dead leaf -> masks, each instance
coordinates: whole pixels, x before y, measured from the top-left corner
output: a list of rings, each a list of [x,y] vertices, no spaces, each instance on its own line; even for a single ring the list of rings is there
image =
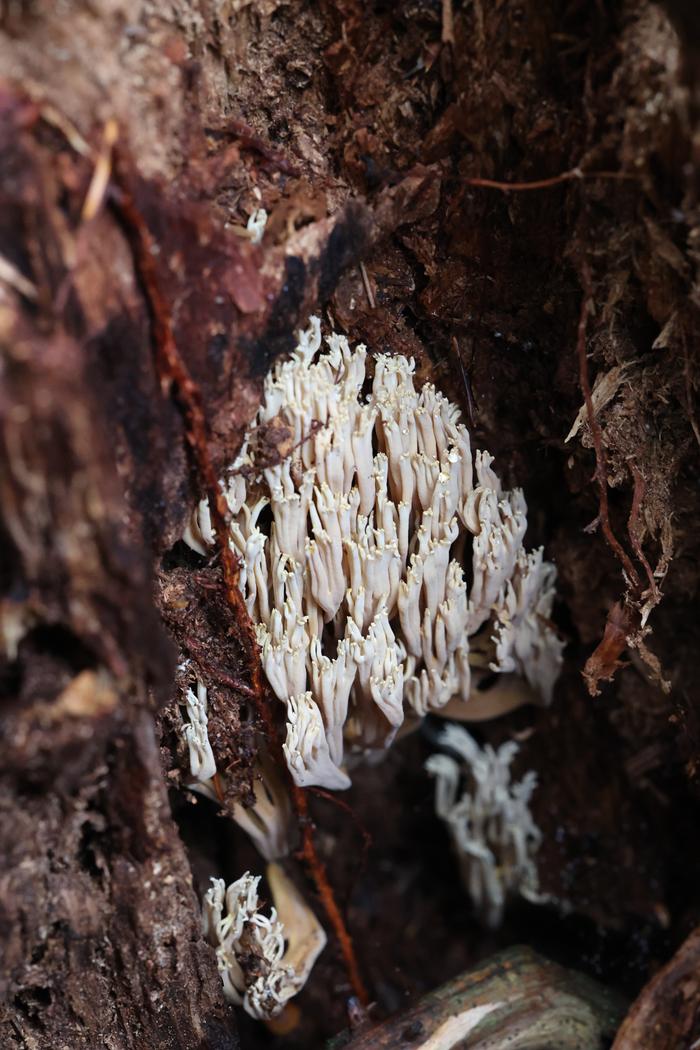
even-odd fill
[[[626,372],[633,362],[625,362],[619,365],[615,366],[606,373],[599,374],[596,378],[592,393],[593,409],[596,416],[613,400],[624,378]],[[587,410],[585,402],[580,408],[572,426],[564,441],[568,442],[576,435],[587,418]]]

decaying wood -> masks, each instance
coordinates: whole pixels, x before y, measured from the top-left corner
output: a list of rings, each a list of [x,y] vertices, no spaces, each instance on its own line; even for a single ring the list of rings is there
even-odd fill
[[[670,961],[656,975],[632,1006],[613,1043],[613,1050],[636,1050],[644,1046],[653,1046],[655,1050],[676,1050],[681,1047],[693,1048],[699,1045],[700,1035],[700,927],[693,931]]]
[[[466,1045],[473,1050],[603,1050],[624,1014],[625,1002],[588,978],[556,965],[525,948],[512,948],[493,957],[480,967],[457,978],[428,995],[397,1018],[366,1030],[346,1041],[340,1038],[332,1044],[334,1050],[432,1050],[447,1050]]]
[[[7,656],[23,668],[11,700],[4,700],[1,839],[2,987],[0,1038],[4,1046],[58,1045],[94,1048],[108,1030],[121,1046],[232,1047],[237,1045],[222,1002],[215,965],[199,936],[197,910],[187,859],[170,813],[147,687],[162,699],[172,673],[174,653],[154,612],[147,560],[123,527],[127,508],[117,480],[104,411],[98,406],[83,349],[66,332],[37,332],[6,303],[0,309],[3,368],[0,423],[4,469],[1,482],[3,539],[12,586],[1,606]]]

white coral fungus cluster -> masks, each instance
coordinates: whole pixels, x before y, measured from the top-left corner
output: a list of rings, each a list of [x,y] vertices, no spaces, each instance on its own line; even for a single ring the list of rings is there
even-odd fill
[[[345,336],[331,333],[323,350],[319,320],[313,317],[290,360],[276,366],[266,379],[263,402],[224,487],[231,513],[230,542],[241,558],[240,585],[256,629],[264,668],[274,692],[287,706],[286,758],[299,786],[348,787],[343,750],[365,751],[388,746],[403,721],[406,707],[420,717],[455,698],[469,699],[471,680],[469,637],[485,627],[492,637],[491,668],[496,672],[518,670],[547,702],[561,662],[561,644],[549,623],[555,572],[538,551],[526,553],[522,543],[526,528],[526,505],[521,490],[503,491],[487,451],[472,455],[469,434],[456,408],[429,383],[415,390],[413,359],[377,354],[370,370],[365,346],[351,349]],[[213,539],[206,501],[200,504],[184,539],[203,554]],[[285,458],[256,463],[257,438],[266,428],[285,433]]]
[[[530,770],[518,783],[512,783],[510,767],[519,747],[515,742],[505,742],[497,751],[489,745],[481,748],[464,728],[448,723],[441,734],[439,744],[459,755],[459,761],[445,754],[434,754],[427,761],[426,768],[436,778],[435,803],[437,815],[445,822],[459,860],[463,882],[477,913],[484,923],[493,928],[500,924],[507,898],[517,894],[537,903],[546,899],[539,893],[537,870],[534,859],[542,838],[529,809],[529,803],[536,785],[536,774]]]
[[[226,998],[237,1005],[242,1005],[249,1015],[260,1020],[276,1016],[288,1001],[299,992],[307,980],[315,961],[326,942],[325,932],[293,886],[276,865],[268,867],[268,877],[278,909],[272,906],[268,917],[262,913],[258,895],[259,877],[247,872],[226,888],[223,879],[213,879],[204,899],[203,924],[205,936],[216,949],[217,962]]]

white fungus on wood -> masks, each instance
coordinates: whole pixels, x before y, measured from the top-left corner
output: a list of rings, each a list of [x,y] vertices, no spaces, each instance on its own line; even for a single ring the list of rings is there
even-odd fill
[[[366,753],[389,746],[408,712],[419,718],[458,697],[467,704],[471,688],[470,636],[488,631],[486,664],[495,672],[519,672],[543,702],[549,702],[561,661],[562,645],[550,623],[555,572],[538,551],[525,552],[526,504],[521,490],[504,491],[487,452],[473,451],[458,409],[430,384],[415,390],[413,359],[379,354],[370,362],[364,345],[351,349],[345,337],[332,332],[322,350],[320,321],[313,317],[290,359],[275,366],[266,379],[263,401],[223,486],[231,514],[230,541],[241,561],[240,585],[256,631],[264,669],[274,692],[287,707],[286,758],[295,783],[336,789],[348,786],[344,752]],[[183,537],[195,550],[205,554],[214,540],[207,503],[202,501]],[[282,457],[258,456],[259,437],[268,428],[284,434]]]
[[[182,726],[183,734],[188,746],[191,776],[197,781],[207,781],[213,777],[216,772],[216,765],[208,734],[208,714],[207,689],[201,682],[197,682],[196,693],[189,687],[186,693],[186,706],[190,721]]]
[[[253,211],[249,217],[246,226],[246,230],[253,244],[259,244],[262,240],[267,223],[268,215],[265,209],[260,208]]]
[[[232,1003],[242,1006],[251,1017],[261,1020],[269,1019],[280,1013],[286,1003],[303,988],[316,960],[326,943],[326,935],[318,920],[279,866],[270,863],[267,870],[267,877],[275,904],[268,915],[263,914],[258,895],[259,877],[247,872],[226,888],[223,879],[213,879],[204,899],[203,926],[205,937],[214,948],[226,998]]]
[[[478,915],[486,925],[493,928],[500,925],[507,897],[519,895],[537,903],[544,900],[538,889],[538,878],[535,857],[541,842],[541,834],[534,822],[529,805],[536,783],[536,774],[530,770],[517,784],[511,781],[511,764],[518,751],[517,743],[510,741],[495,749],[488,745],[481,748],[463,727],[447,723],[440,734],[439,745],[455,753],[459,760],[445,754],[434,754],[427,761],[426,768],[435,777],[435,806],[437,814],[445,823],[459,861],[463,882]]]

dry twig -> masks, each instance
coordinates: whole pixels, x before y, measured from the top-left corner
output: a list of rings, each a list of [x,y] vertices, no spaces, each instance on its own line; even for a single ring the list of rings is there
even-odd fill
[[[600,425],[596,417],[590,382],[586,344],[587,321],[593,300],[589,268],[584,264],[582,271],[582,280],[584,291],[578,325],[577,350],[580,383],[586,406],[588,421],[594,447],[596,462],[595,478],[599,493],[599,512],[598,521],[607,542],[620,561],[629,581],[635,588],[639,588],[639,577],[631,560],[615,536],[610,523],[607,486],[607,467]]]
[[[553,187],[568,181],[599,178],[629,181],[638,178],[633,174],[624,172],[604,171],[585,172],[579,166],[554,176],[539,180],[520,182],[509,182],[477,177],[469,177],[464,180],[467,184],[473,186],[497,189],[503,192],[518,192],[545,189]]]

